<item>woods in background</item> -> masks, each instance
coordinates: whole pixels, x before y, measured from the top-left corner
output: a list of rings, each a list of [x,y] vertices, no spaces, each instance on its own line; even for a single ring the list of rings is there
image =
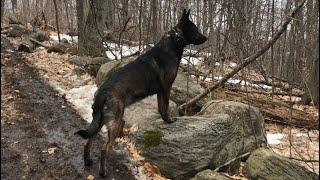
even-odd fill
[[[191,17],[209,38],[208,42],[197,49],[206,54],[205,63],[209,68],[216,62],[234,62],[238,63],[255,52],[269,40],[284,20],[286,16],[299,2],[298,0],[293,1],[277,0],[240,0],[236,1],[212,0],[93,0],[1,0],[1,18],[3,24],[8,24],[10,19],[24,24],[30,23],[34,26],[39,22],[44,21],[49,26],[60,29],[62,33],[75,33],[79,34],[78,51],[79,55],[101,56],[106,50],[102,43],[107,40],[119,43],[133,43],[139,45],[140,51],[144,50],[146,44],[157,42],[162,35],[176,24],[184,7],[192,8]],[[319,43],[319,0],[307,0],[306,5],[301,9],[288,27],[286,31],[267,53],[263,55],[261,59],[248,68],[252,68],[264,76],[266,83],[272,84],[275,79],[288,82],[293,85],[304,87],[305,91],[302,101],[307,105],[311,100],[318,106],[319,82],[319,53],[318,49]]]

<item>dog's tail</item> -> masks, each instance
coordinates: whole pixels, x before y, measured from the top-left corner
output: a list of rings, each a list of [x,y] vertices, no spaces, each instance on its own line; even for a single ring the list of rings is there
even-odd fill
[[[105,101],[105,97],[101,98],[95,98],[95,101],[93,105],[93,114],[92,112],[93,119],[88,129],[86,130],[80,130],[75,133],[76,134],[81,136],[82,138],[87,139],[93,136],[99,132],[103,125],[102,120],[103,113],[102,112]]]

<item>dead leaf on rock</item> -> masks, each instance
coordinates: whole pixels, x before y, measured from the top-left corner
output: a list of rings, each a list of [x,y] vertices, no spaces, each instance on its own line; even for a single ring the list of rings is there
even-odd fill
[[[55,153],[55,152],[57,148],[55,147],[51,148],[48,148],[47,152],[49,153],[47,154],[51,154],[50,155]]]
[[[94,178],[94,176],[93,175],[89,175],[87,178],[87,180],[93,180]]]
[[[14,124],[16,123],[12,122],[7,121],[6,123],[9,125],[16,125]]]
[[[129,130],[129,133],[133,133],[137,131],[139,127],[138,124],[139,123],[136,123],[132,125]]]

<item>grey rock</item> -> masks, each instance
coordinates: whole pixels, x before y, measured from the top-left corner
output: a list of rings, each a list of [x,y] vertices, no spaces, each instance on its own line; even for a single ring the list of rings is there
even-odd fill
[[[224,176],[217,172],[213,172],[215,171],[208,169],[203,171],[202,171],[196,174],[194,178],[190,179],[193,180],[231,180],[231,179],[225,176]]]
[[[264,119],[258,108],[239,102],[232,101],[216,100],[211,100],[206,103],[202,108],[198,115],[204,115],[215,116],[215,114],[227,114],[231,116],[235,121],[240,121],[244,123],[243,130],[247,130],[252,129],[257,138],[258,144],[262,144],[264,147],[267,144],[265,132],[263,131],[264,127]]]
[[[203,88],[198,84],[191,82],[191,79],[189,82],[189,89],[187,92],[187,84],[188,78],[186,74],[182,72],[178,71],[177,77],[176,78],[172,86],[170,97],[170,99],[177,103],[179,105],[180,105],[186,102],[193,97],[203,92]],[[204,98],[199,101],[193,106],[188,109],[192,112],[198,112],[201,108],[208,100],[208,98]]]
[[[107,78],[119,68],[124,66],[129,63],[129,62],[134,60],[137,57],[129,57],[122,60],[123,61],[118,60],[110,61],[106,63],[105,63],[100,67],[98,72],[97,73],[96,79],[96,83],[98,87],[104,82],[108,79]]]
[[[126,127],[131,126],[136,123],[140,126],[138,127],[146,126],[150,125],[150,121],[161,118],[161,117],[158,111],[157,96],[158,95],[155,95],[148,97],[130,106],[126,107],[124,115],[124,119],[126,124]],[[177,117],[178,113],[177,104],[170,100],[169,103],[169,107],[171,114],[173,117]]]
[[[79,66],[80,69],[83,69],[88,73],[93,76],[96,76],[102,64],[106,63],[110,61],[111,60],[105,57],[93,57],[95,58],[84,56],[72,56],[74,57],[70,58],[69,63],[74,65]]]
[[[167,124],[160,119],[147,122],[150,124],[139,128],[138,132],[133,134],[132,138],[136,146],[142,155],[151,163],[156,165],[165,176],[175,179],[188,178],[193,176],[198,172],[209,167],[213,169],[222,165],[228,161],[238,156],[256,149],[261,144],[255,139],[263,139],[263,129],[259,129],[259,132],[256,132],[259,136],[255,138],[254,131],[247,121],[243,120],[236,120],[226,114],[216,114],[213,116],[205,116],[179,117],[177,121],[171,124]],[[264,124],[263,119],[252,119],[257,123]],[[264,127],[260,125],[259,127]]]
[[[310,171],[306,168],[301,165],[297,162],[284,157],[277,154],[268,149],[263,148],[259,148],[251,154],[245,164],[244,169],[245,174],[251,179],[260,179],[273,180],[277,179],[278,180],[288,180],[286,179],[295,180],[313,180],[319,179],[319,175]]]

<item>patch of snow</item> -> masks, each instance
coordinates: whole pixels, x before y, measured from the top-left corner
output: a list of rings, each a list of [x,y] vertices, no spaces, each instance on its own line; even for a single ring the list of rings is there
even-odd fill
[[[80,87],[71,89],[71,90],[65,92],[66,96],[66,98],[69,102],[73,104],[75,108],[79,113],[83,119],[85,119],[89,124],[92,120],[92,111],[91,107],[93,103],[94,93],[95,93],[97,89],[96,85],[87,85]]]
[[[298,133],[297,132],[296,137],[307,137],[307,135],[303,133]]]
[[[64,38],[68,40],[70,42],[72,42],[72,38],[73,38],[73,41],[76,42],[78,41],[78,36],[73,36],[71,39],[71,36],[70,36],[66,34],[60,34],[60,38],[63,39]],[[50,38],[53,40],[58,41],[58,34],[53,34],[55,35],[50,35]]]
[[[181,60],[181,63],[184,64],[188,64],[189,59],[190,57],[190,63],[194,65],[198,65],[203,64],[201,63],[205,60],[201,57],[197,57],[199,58],[193,57],[185,56],[187,57],[183,57]]]
[[[230,62],[230,66],[232,67],[236,67],[237,65],[237,63]]]
[[[280,140],[284,138],[284,134],[280,133],[274,133],[276,134],[268,133],[267,134],[267,140],[268,144],[275,145],[280,144],[283,142]]]
[[[250,84],[254,87],[261,88],[271,90],[272,88],[272,87],[267,85],[261,84]]]
[[[112,60],[115,60],[117,56],[117,59],[120,59],[121,57],[121,48],[122,50],[122,56],[128,56],[138,51],[139,50],[139,46],[131,46],[123,45],[119,48],[118,44],[110,42],[107,43],[103,45],[106,47],[108,47],[107,46],[112,49],[112,53],[111,51],[107,51],[105,52],[107,57]]]

